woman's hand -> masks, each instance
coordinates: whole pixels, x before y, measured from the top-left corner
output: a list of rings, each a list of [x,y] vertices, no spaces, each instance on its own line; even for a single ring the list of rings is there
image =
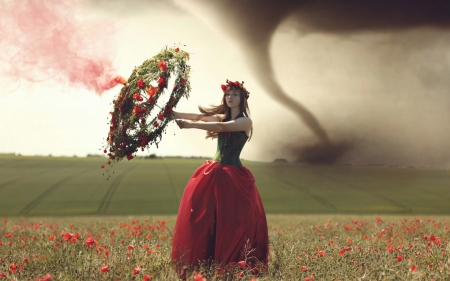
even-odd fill
[[[181,119],[175,119],[175,121],[179,127],[180,129],[187,128],[187,126],[189,122],[189,120]]]

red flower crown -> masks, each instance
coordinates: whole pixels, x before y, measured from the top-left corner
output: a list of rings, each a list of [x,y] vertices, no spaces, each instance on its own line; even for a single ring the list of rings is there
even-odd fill
[[[241,83],[237,81],[234,82],[230,81],[227,78],[226,83],[227,84],[222,84],[221,87],[224,93],[231,88],[239,88],[243,90],[248,100],[249,96],[250,92],[246,90],[246,89],[244,86],[244,81]]]

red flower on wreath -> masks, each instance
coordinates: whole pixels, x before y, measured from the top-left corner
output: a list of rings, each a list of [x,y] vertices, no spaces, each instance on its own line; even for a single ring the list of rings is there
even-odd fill
[[[154,87],[152,86],[147,90],[147,94],[152,97],[152,96],[156,95],[158,90]]]
[[[163,113],[159,113],[157,117],[159,120],[163,121],[164,119],[164,114]]]
[[[131,160],[135,157],[131,154],[133,153],[128,153],[130,154],[126,154],[128,155],[126,156],[128,160]]]
[[[142,96],[138,93],[135,93],[133,96],[133,98],[137,101],[143,101],[143,100]]]
[[[164,113],[167,115],[169,115],[173,113],[173,110],[171,105],[170,104],[166,104],[165,107]]]
[[[137,82],[137,84],[138,88],[143,89],[145,88],[145,83],[143,79],[141,77]]]
[[[166,87],[166,82],[165,78],[161,76],[158,81],[158,86],[159,88],[163,88]]]
[[[176,47],[175,52],[179,52],[179,48],[177,48]]]
[[[226,90],[226,85],[223,85],[222,83],[221,88],[224,93]]]
[[[153,124],[154,127],[158,127],[159,125],[159,124],[156,120]]]
[[[160,70],[165,71],[167,70],[167,66],[165,61],[162,60],[158,62],[158,66]]]

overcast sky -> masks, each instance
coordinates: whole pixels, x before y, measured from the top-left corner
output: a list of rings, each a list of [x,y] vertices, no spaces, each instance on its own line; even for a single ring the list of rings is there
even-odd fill
[[[138,1],[93,1],[83,0],[73,11],[79,20],[93,20],[109,22],[112,29],[109,54],[115,71],[127,79],[134,67],[161,51],[164,47],[178,45],[190,53],[192,97],[179,103],[177,111],[196,112],[198,105],[218,104],[222,95],[220,85],[227,79],[244,81],[251,94],[249,101],[254,127],[254,135],[241,154],[242,158],[257,161],[271,161],[276,158],[285,158],[294,161],[301,157],[297,149],[312,146],[323,141],[322,132],[332,144],[346,143],[346,148],[337,162],[384,164],[399,165],[450,166],[450,97],[449,92],[450,34],[446,24],[417,23],[413,10],[410,23],[407,16],[403,23],[392,20],[392,26],[363,26],[358,18],[344,21],[333,12],[323,15],[312,12],[324,10],[316,7],[296,7],[291,14],[275,6],[271,9],[283,16],[258,21],[265,14],[244,16],[225,10],[226,1],[217,1],[215,5],[199,0],[166,2]],[[98,153],[108,132],[107,117],[113,100],[120,90],[118,86],[100,95],[85,87],[50,79],[32,82],[20,81],[5,74],[2,83],[5,89],[1,95],[0,110],[0,152],[28,155],[81,156]],[[158,149],[154,147],[144,154],[195,156],[213,156],[216,148],[216,141],[204,140],[204,130],[180,130],[171,122]],[[289,99],[302,105],[306,113],[302,115],[291,106]],[[266,62],[254,62],[267,54],[258,44],[267,44],[268,68]],[[327,18],[324,24],[316,18]],[[331,9],[343,8],[327,6]]]

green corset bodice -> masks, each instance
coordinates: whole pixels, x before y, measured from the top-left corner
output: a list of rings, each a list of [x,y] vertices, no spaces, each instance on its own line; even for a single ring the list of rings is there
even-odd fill
[[[239,158],[242,150],[248,138],[244,131],[239,132],[222,132],[218,134],[218,140],[217,151],[213,159],[221,164],[230,165],[234,165],[238,167],[243,166]]]

